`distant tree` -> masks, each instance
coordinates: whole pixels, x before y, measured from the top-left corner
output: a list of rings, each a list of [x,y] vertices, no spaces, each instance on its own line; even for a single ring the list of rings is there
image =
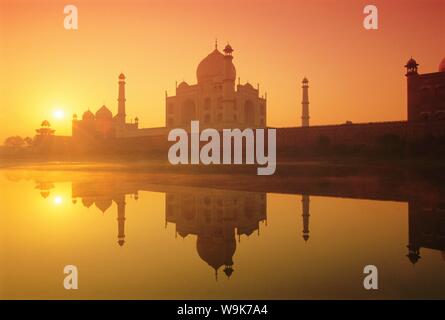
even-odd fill
[[[24,146],[25,144],[25,140],[19,136],[11,136],[7,138],[6,137],[4,144],[4,145],[8,147],[19,148]]]
[[[25,142],[27,146],[33,146],[34,142],[32,138],[30,137],[26,137],[25,139],[24,137],[24,142]]]

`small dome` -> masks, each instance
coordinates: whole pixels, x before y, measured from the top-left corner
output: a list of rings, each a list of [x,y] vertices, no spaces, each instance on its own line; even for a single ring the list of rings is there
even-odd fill
[[[112,114],[110,110],[104,105],[96,112],[96,118],[99,119],[110,119],[112,118]]]
[[[223,53],[230,54],[234,51],[233,48],[229,45],[231,44],[227,44],[223,51],[225,52]]]
[[[84,111],[82,118],[84,120],[94,120],[95,117],[93,113],[89,110],[85,112]]]
[[[248,81],[245,85],[246,88],[250,89],[254,89],[254,88]]]
[[[190,86],[184,81],[183,81],[178,85],[178,89],[182,89],[187,88]]]
[[[50,121],[45,120],[41,123],[41,127],[50,127],[51,126],[49,122]]]
[[[445,57],[444,57],[441,62],[439,66],[439,72],[445,72]]]
[[[119,80],[125,80],[125,76],[122,72],[119,76]]]
[[[221,82],[223,79],[225,74],[224,70],[225,62],[224,54],[216,49],[211,53],[199,63],[197,70],[197,75],[198,83],[209,82]],[[236,79],[236,71],[235,67],[231,61],[230,63],[230,68],[228,76],[232,79]]]
[[[304,82],[304,84],[309,82],[307,78],[305,76],[302,81],[303,84]]]
[[[408,61],[406,65],[404,66],[407,68],[414,68],[418,66],[417,62],[416,61],[416,60],[411,57]]]

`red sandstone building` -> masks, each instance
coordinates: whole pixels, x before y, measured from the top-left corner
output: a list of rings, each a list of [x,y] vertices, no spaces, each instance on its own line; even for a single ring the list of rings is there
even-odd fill
[[[407,92],[408,94],[408,122],[422,121],[445,120],[445,57],[440,64],[438,72],[422,74],[418,74],[418,64],[412,57],[405,66],[408,69],[406,74],[408,86]]]

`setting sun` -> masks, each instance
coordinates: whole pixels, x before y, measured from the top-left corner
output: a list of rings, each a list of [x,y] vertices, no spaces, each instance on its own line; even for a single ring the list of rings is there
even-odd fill
[[[53,116],[55,119],[59,119],[59,120],[64,118],[65,117],[65,113],[64,111],[60,109],[56,109],[55,111],[54,109]]]

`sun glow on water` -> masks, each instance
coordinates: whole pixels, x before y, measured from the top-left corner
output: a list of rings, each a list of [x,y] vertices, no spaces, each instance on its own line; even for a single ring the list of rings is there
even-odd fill
[[[55,205],[61,205],[63,202],[63,198],[60,196],[56,196],[53,201]]]

